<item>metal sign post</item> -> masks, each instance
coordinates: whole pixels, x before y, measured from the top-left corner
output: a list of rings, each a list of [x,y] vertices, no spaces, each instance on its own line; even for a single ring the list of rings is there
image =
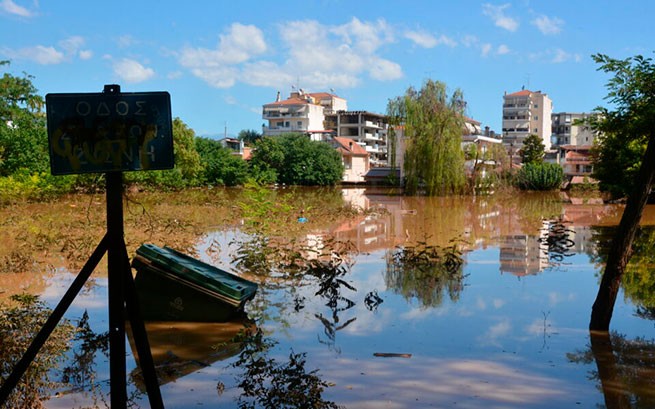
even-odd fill
[[[107,232],[0,389],[0,404],[4,403],[59,322],[105,253],[108,257],[108,294],[110,361],[110,402],[112,408],[127,408],[127,395],[125,353],[125,317],[129,318],[151,408],[164,407],[144,324],[140,316],[137,295],[124,239],[122,194],[123,190],[122,170],[169,169],[173,167],[172,132],[169,94],[163,93],[122,94],[118,85],[106,85],[102,94],[48,94],[46,100],[52,174],[106,172]]]

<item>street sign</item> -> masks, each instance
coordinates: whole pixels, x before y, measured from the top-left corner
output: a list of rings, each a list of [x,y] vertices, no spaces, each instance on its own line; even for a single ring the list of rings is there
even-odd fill
[[[104,93],[46,94],[47,125],[50,153],[51,173],[55,175],[127,171],[171,169],[174,165],[170,96],[168,92],[124,93]]]

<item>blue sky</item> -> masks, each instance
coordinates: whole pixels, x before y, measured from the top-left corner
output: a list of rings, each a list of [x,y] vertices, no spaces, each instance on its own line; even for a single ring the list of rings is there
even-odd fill
[[[461,89],[468,103],[467,115],[500,132],[503,93],[519,91],[521,87],[549,94],[557,111],[585,112],[605,103],[607,75],[598,71],[590,55],[600,52],[620,59],[638,54],[651,57],[655,46],[655,0],[608,1],[468,1],[361,1],[355,0],[255,1],[179,1],[0,0],[0,60],[11,60],[8,70],[14,75],[31,74],[40,94],[68,92],[100,92],[105,84],[120,84],[123,92],[167,91],[171,94],[172,111],[200,135],[236,135],[242,129],[262,130],[261,105],[274,101],[278,90],[286,98],[294,85],[308,92],[332,91],[347,100],[349,109],[384,113],[389,99],[403,94],[410,85],[418,89],[427,78],[445,82],[450,90]]]

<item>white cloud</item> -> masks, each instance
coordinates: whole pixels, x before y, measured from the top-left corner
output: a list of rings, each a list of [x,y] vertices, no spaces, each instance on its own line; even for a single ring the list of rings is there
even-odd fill
[[[79,53],[79,58],[82,60],[87,60],[92,58],[93,56],[93,52],[90,50],[80,50]]]
[[[436,37],[429,33],[421,31],[408,31],[404,34],[406,38],[412,41],[416,44],[424,48],[432,48],[438,45],[438,41]]]
[[[136,39],[134,39],[134,37],[130,35],[123,35],[117,38],[117,44],[119,48],[127,48],[137,43]]]
[[[374,61],[370,70],[370,74],[372,78],[382,81],[399,79],[403,76],[402,69],[399,64],[388,60],[382,59],[378,59]]]
[[[135,60],[125,58],[113,64],[114,73],[122,80],[129,83],[136,83],[145,81],[153,77],[155,73],[153,69],[144,66]]]
[[[12,0],[2,0],[0,3],[0,9],[6,13],[11,14],[18,16],[27,18],[35,16],[35,13],[24,7],[17,4]]]
[[[532,24],[536,26],[544,35],[552,35],[557,34],[561,32],[564,21],[556,17],[552,18],[545,16],[539,16],[532,21]]]
[[[293,85],[300,86],[309,91],[331,88],[350,88],[359,84],[363,75],[382,81],[394,80],[403,76],[401,65],[380,56],[379,48],[395,40],[393,31],[383,19],[370,22],[353,18],[343,25],[326,25],[314,20],[289,21],[278,25],[280,44],[274,51],[269,48],[262,32],[258,27],[234,24],[222,35],[216,48],[187,47],[176,54],[179,62],[196,76],[215,87],[228,88],[239,82],[257,86],[285,89]],[[435,41],[452,44],[446,36]],[[265,60],[259,57],[265,53],[270,53]]]
[[[449,47],[453,47],[457,46],[457,42],[453,39],[445,35],[438,36],[438,38],[431,34],[427,32],[423,31],[408,31],[404,33],[404,37],[412,41],[416,44],[424,48],[433,48],[441,44],[445,45]]]
[[[518,21],[511,17],[505,15],[505,11],[511,4],[495,5],[484,3],[483,6],[483,14],[489,17],[493,20],[495,25],[509,31],[513,32],[517,30],[519,25]]]
[[[235,23],[230,26],[226,34],[219,35],[219,43],[215,49],[185,47],[179,54],[178,59],[181,65],[190,69],[193,74],[215,87],[220,88],[227,88],[232,86],[236,83],[239,71],[234,65],[245,62],[266,51],[267,47],[261,30],[254,26]]]
[[[47,65],[58,64],[66,60],[65,54],[51,46],[46,46],[38,45],[31,47],[27,47],[16,50],[6,48],[2,49],[2,54],[7,56],[11,59],[21,59],[35,62],[42,65]]]
[[[502,44],[497,48],[496,53],[498,55],[504,55],[510,53],[510,50],[508,46],[504,44]]]
[[[479,38],[474,35],[466,35],[461,39],[462,44],[466,47],[472,47],[478,44],[479,44]]]
[[[568,62],[571,61],[576,62],[580,62],[583,58],[578,54],[571,53],[559,48],[551,49],[541,52],[529,54],[529,59],[534,62],[534,61],[541,62],[547,62],[555,64]]]

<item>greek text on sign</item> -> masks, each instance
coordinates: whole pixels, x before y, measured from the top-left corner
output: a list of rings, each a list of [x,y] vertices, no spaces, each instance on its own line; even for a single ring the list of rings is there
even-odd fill
[[[146,93],[97,93],[75,94],[46,94],[46,103],[52,175],[121,171],[152,170],[171,169],[174,165],[170,95],[166,92],[150,92]]]

